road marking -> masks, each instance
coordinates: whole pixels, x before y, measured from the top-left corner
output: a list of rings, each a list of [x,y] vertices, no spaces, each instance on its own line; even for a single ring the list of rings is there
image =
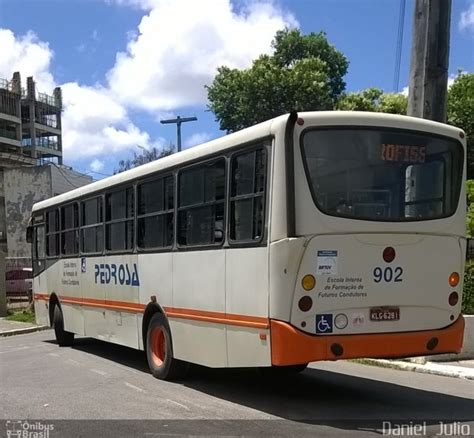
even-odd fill
[[[143,393],[147,391],[143,390],[143,389],[131,384],[130,383],[125,381],[126,382],[124,382],[126,386],[135,390],[139,392],[143,392]]]
[[[55,357],[60,357],[60,355],[56,353],[48,353],[48,355]]]
[[[167,401],[174,404],[179,406],[187,410],[191,410],[188,407],[183,404],[180,403],[171,399],[166,399],[166,401]]]
[[[0,351],[0,354],[14,352],[23,350],[31,348],[28,346],[23,346],[25,347],[14,348],[10,350]]]
[[[90,369],[90,371],[91,371],[98,374],[102,376],[107,376],[108,374],[107,372],[95,369]]]
[[[79,362],[72,359],[67,359],[67,362],[71,363],[78,366],[82,366],[81,365]]]

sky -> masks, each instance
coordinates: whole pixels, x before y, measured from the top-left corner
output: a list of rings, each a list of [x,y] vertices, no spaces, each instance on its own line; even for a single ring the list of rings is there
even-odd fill
[[[271,42],[277,30],[284,28],[298,28],[304,33],[325,31],[330,43],[346,55],[350,63],[345,79],[347,92],[358,91],[370,87],[378,87],[388,92],[402,92],[408,84],[414,0],[407,0],[404,24],[404,34],[401,58],[399,89],[394,91],[394,77],[400,0],[0,0],[0,78],[10,79],[14,71],[20,71],[23,81],[33,74],[39,91],[49,93],[57,86],[62,87],[64,108],[62,119],[64,163],[97,179],[113,173],[120,160],[129,158],[141,148],[162,147],[176,143],[176,126],[158,123],[166,118],[197,116],[198,121],[182,124],[183,147],[187,148],[223,135],[213,113],[208,111],[205,85],[211,85],[218,66],[225,65],[235,68],[246,68],[262,53],[272,54]],[[474,72],[474,0],[452,0],[449,74],[452,81],[459,70]]]

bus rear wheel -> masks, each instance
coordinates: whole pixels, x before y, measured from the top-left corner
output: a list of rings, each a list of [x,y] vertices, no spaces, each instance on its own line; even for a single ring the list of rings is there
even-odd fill
[[[55,305],[54,309],[53,318],[53,326],[55,333],[55,335],[58,345],[62,347],[65,346],[71,346],[74,341],[74,333],[68,332],[64,330],[64,322],[62,310],[60,309],[59,305]]]
[[[147,360],[153,377],[163,380],[174,380],[182,378],[186,375],[188,368],[188,364],[173,357],[171,334],[167,321],[163,314],[159,313],[155,313],[151,319],[147,330],[146,347]]]

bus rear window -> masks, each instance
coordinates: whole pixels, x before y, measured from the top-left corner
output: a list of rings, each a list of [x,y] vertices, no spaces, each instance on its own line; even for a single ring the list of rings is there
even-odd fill
[[[305,169],[314,200],[318,208],[325,214],[356,219],[383,221],[409,221],[441,218],[453,215],[457,207],[461,185],[463,166],[463,151],[460,143],[448,137],[434,136],[425,133],[392,129],[362,128],[339,128],[306,130],[302,138],[302,151]]]

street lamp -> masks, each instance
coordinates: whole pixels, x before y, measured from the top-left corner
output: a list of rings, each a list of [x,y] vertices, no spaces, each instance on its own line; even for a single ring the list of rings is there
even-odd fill
[[[175,123],[177,126],[177,151],[180,152],[181,150],[181,124],[185,122],[196,121],[198,117],[182,117],[178,116],[174,119],[161,120],[160,123],[165,124],[170,124]]]

